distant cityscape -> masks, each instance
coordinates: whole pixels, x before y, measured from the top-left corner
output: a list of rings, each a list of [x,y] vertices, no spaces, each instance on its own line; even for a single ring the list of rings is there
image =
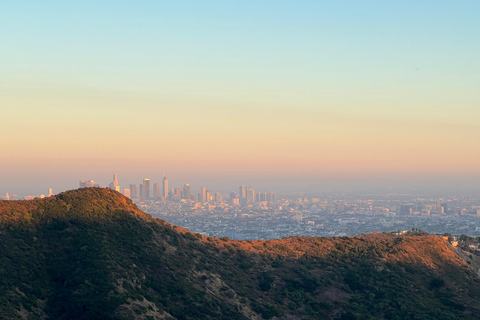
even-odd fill
[[[449,233],[459,236],[463,234],[474,237],[480,236],[480,198],[460,195],[440,198],[417,195],[395,194],[376,195],[329,193],[316,194],[312,193],[278,194],[272,191],[257,192],[252,186],[239,185],[237,192],[224,193],[212,191],[203,186],[198,190],[192,190],[188,182],[181,187],[169,187],[168,179],[164,176],[161,183],[151,183],[150,179],[145,179],[139,184],[129,184],[128,188],[121,188],[118,182],[118,178],[115,173],[108,187],[121,193],[132,200],[139,208],[155,217],[160,218],[172,224],[184,227],[196,233],[219,237],[227,237],[244,240],[273,239],[291,236],[347,236],[365,233],[421,229],[433,234]],[[101,187],[93,180],[81,180],[78,187]],[[7,193],[4,200],[18,200],[16,195],[11,196]],[[25,196],[23,200],[32,200],[36,196]],[[47,196],[53,196],[53,191],[49,188]]]
[[[185,203],[194,203],[220,205],[224,203],[224,196],[218,192],[212,192],[201,186],[199,194],[195,194],[188,183],[181,188],[169,188],[168,180],[164,175],[161,191],[159,183],[153,183],[152,189],[150,179],[144,179],[142,183],[138,185],[138,190],[136,184],[130,184],[128,188],[123,189],[123,194],[135,202],[155,201],[164,201],[162,202],[172,201],[176,202],[184,200]],[[257,192],[252,188],[243,185],[239,187],[239,193],[231,192],[229,195],[229,201],[225,201],[234,206],[245,206],[250,205],[256,202],[262,203],[275,201],[275,192]],[[114,173],[113,179],[108,187],[122,193],[122,190],[118,182],[118,177]],[[81,180],[79,184],[79,188],[90,187],[99,187],[94,180]]]

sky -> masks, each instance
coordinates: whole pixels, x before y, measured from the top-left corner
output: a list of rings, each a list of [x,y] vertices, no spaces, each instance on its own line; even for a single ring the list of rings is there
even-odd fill
[[[57,192],[78,187],[79,179],[93,179],[103,186],[107,186],[116,172],[123,188],[147,178],[160,182],[164,174],[178,187],[188,182],[195,188],[205,185],[218,191],[234,190],[241,184],[256,186],[265,191],[327,191],[331,189],[405,187],[467,189],[480,192],[480,22],[480,2],[474,1],[243,1],[100,1],[0,1],[0,135],[2,139],[0,158],[0,194],[46,194],[51,187]]]

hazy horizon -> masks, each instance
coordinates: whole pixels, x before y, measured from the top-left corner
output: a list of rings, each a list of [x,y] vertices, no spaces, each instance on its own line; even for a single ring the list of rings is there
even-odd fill
[[[116,172],[123,188],[147,178],[160,183],[164,171],[174,187],[190,183],[195,190],[204,186],[216,191],[236,191],[241,183],[263,191],[292,192],[314,192],[360,190],[382,192],[386,190],[429,192],[478,192],[480,188],[480,83],[479,2],[407,1],[397,3],[374,1],[323,2],[255,1],[230,2],[210,1],[155,2],[100,1],[80,3],[34,2],[0,3],[0,40],[4,49],[0,51],[0,133],[3,142],[0,157],[0,194],[36,195],[76,188],[80,179],[92,179],[106,187]]]
[[[169,188],[182,188],[186,183],[190,184],[192,193],[198,194],[202,186],[213,192],[220,192],[226,194],[232,192],[238,193],[238,186],[243,185],[252,187],[258,192],[268,192],[273,191],[280,194],[288,194],[303,193],[317,195],[328,193],[373,194],[383,195],[392,194],[428,195],[442,197],[463,195],[470,196],[478,196],[478,179],[460,179],[456,178],[446,179],[418,179],[371,177],[364,177],[353,179],[338,177],[299,178],[295,179],[282,177],[254,177],[198,176],[190,178],[186,176],[167,176],[169,183]],[[25,178],[16,181],[10,185],[2,185],[0,192],[0,199],[8,192],[11,196],[16,193],[21,199],[28,195],[38,196],[42,194],[47,195],[49,187],[53,189],[53,193],[57,194],[65,191],[78,188],[80,180],[93,180],[101,187],[107,187],[112,180],[112,174],[99,174],[95,175],[86,175],[65,183],[65,177],[53,179],[43,178],[37,175],[33,179]],[[151,183],[161,183],[163,174],[148,175],[128,174],[118,174],[118,179],[121,190],[129,188],[130,184],[136,184],[138,188],[145,178],[150,179]]]

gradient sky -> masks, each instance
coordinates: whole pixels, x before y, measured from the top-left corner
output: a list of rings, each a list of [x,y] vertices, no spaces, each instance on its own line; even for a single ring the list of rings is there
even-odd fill
[[[0,158],[0,193],[40,194],[53,187],[56,192],[77,187],[79,179],[94,179],[104,186],[110,182],[113,173],[119,173],[120,184],[138,183],[144,178],[160,181],[163,171],[178,186],[189,181],[196,188],[204,184],[213,189],[232,189],[241,184],[253,184],[275,189],[324,188],[341,180],[344,185],[388,185],[416,183],[423,186],[456,185],[480,189],[480,4],[476,1],[218,1],[5,1],[0,3],[0,133],[2,140]]]

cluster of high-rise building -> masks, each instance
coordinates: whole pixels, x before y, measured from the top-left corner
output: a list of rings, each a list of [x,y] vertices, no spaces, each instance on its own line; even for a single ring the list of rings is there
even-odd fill
[[[138,190],[136,184],[130,184],[128,189],[124,189],[123,194],[128,197],[135,201],[156,200],[168,200],[168,181],[164,176],[162,186],[162,191],[160,190],[160,186],[158,183],[154,183],[151,188],[150,179],[144,179],[142,183],[138,185]]]
[[[250,187],[243,186],[242,184],[239,188],[239,192],[238,197],[233,191],[230,195],[230,199],[238,199],[238,204],[243,205],[247,205],[252,204],[255,202],[265,202],[263,201],[271,202],[275,202],[275,196],[274,192],[264,193],[266,192],[261,192],[256,194],[254,189]]]
[[[94,180],[80,180],[79,185],[80,188],[91,187],[99,187],[99,185],[97,184],[95,184]]]
[[[169,188],[169,184],[168,180],[164,175],[161,185],[158,183],[151,184],[150,179],[145,179],[139,184],[130,184],[128,188],[123,189],[123,194],[129,198],[136,202],[141,202],[149,200],[158,201],[177,201],[194,202],[204,204],[219,204],[224,200],[222,194],[218,192],[212,192],[205,187],[201,187],[198,194],[194,193],[188,183],[181,188]],[[233,205],[240,205],[245,206],[250,205],[256,202],[275,202],[275,192],[262,192],[256,193],[253,188],[242,185],[239,188],[239,193],[231,192],[228,201]],[[109,184],[109,188],[121,192],[121,189],[118,180],[117,174],[113,174],[113,181]],[[93,180],[80,180],[80,187],[99,187]]]

